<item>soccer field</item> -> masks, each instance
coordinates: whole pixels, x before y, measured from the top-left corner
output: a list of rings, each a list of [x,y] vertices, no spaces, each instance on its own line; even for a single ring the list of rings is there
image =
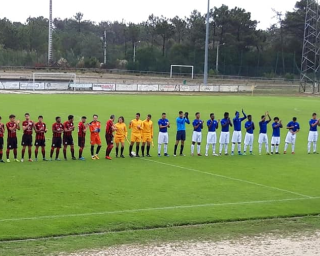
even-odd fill
[[[88,160],[80,161],[6,163],[0,166],[0,240],[22,239],[75,234],[148,228],[207,223],[222,221],[320,214],[319,165],[320,155],[307,155],[307,138],[309,127],[308,122],[313,112],[319,112],[319,98],[309,97],[211,96],[139,95],[0,95],[2,121],[7,122],[8,115],[15,114],[21,121],[25,112],[30,112],[32,120],[36,121],[38,115],[44,115],[44,121],[49,128],[47,139],[51,139],[51,126],[56,116],[60,115],[65,122],[69,113],[74,115],[77,124],[83,114],[91,118],[93,114],[98,114],[103,126],[111,114],[123,115],[127,124],[134,118],[136,112],[140,112],[143,120],[147,114],[152,114],[152,119],[156,124],[162,112],[166,112],[171,125],[169,136],[169,158],[157,158],[156,147],[151,150],[152,158],[128,158],[128,144],[125,149],[126,159],[102,160],[106,146],[104,141],[99,161],[91,161],[88,137],[84,155]],[[235,111],[243,108],[247,114],[252,114],[256,127],[255,135],[254,156],[190,157],[190,151],[192,126],[187,126],[186,157],[172,157],[176,130],[175,120],[179,110],[188,111],[192,120],[196,111],[201,112],[201,119],[208,120],[210,113],[215,112],[216,118],[222,119],[225,111],[230,112],[232,118]],[[268,110],[272,118],[278,115],[285,125],[296,115],[302,131],[297,135],[296,155],[257,155],[258,124],[260,116]],[[286,130],[282,129],[281,152],[283,151]],[[206,128],[203,132],[202,154],[205,150]],[[47,155],[52,141],[47,140]],[[268,128],[269,140],[271,137],[271,124]],[[21,131],[18,135],[18,142],[21,142]],[[20,158],[21,145],[18,152]]]

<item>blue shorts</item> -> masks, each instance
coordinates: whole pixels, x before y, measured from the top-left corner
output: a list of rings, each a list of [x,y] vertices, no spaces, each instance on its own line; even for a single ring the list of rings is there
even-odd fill
[[[179,141],[185,141],[186,139],[186,131],[177,131],[176,140]]]

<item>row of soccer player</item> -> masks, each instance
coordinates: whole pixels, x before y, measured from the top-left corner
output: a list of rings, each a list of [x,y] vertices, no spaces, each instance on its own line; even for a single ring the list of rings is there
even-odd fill
[[[131,130],[131,141],[128,140],[128,134],[126,125],[123,117],[119,117],[117,123],[114,123],[116,117],[112,114],[106,125],[105,136],[107,145],[105,159],[111,159],[110,154],[113,148],[114,141],[116,145],[116,157],[120,156],[124,159],[124,148],[126,140],[129,144],[129,157],[135,156],[139,157],[140,145],[142,155],[150,156],[150,147],[153,142],[153,123],[149,114],[143,122],[140,118],[140,114],[137,113],[135,119],[131,120],[129,126]],[[210,118],[206,123],[208,129],[206,149],[205,155],[208,156],[210,146],[212,145],[213,155],[217,156],[216,152],[217,136],[216,131],[221,124],[220,144],[219,155],[221,155],[224,147],[224,154],[228,156],[228,147],[230,139],[230,127],[234,127],[232,138],[232,150],[231,154],[233,155],[236,147],[239,155],[246,154],[248,146],[251,154],[253,149],[254,135],[255,126],[251,115],[247,115],[242,111],[244,117],[240,117],[240,113],[237,111],[232,121],[226,111],[222,120],[216,120],[214,113],[210,114]],[[41,147],[42,157],[46,161],[45,152],[46,134],[48,130],[46,125],[43,121],[43,116],[38,116],[38,123],[31,121],[29,113],[25,113],[25,119],[22,123],[23,136],[22,137],[22,156],[21,161],[24,161],[25,152],[28,147],[29,161],[32,161],[32,147],[33,143],[32,134],[36,132],[35,147],[35,158],[37,161],[39,148]],[[52,126],[53,135],[50,156],[51,161],[55,152],[55,159],[59,161],[59,153],[63,143],[63,154],[66,161],[67,159],[67,147],[70,146],[72,160],[76,160],[72,133],[75,129],[73,115],[69,115],[68,120],[62,123],[60,117],[56,117],[56,121]],[[98,155],[102,145],[100,136],[101,124],[98,120],[98,115],[93,115],[93,120],[89,123],[86,122],[87,118],[84,115],[78,125],[78,132],[79,160],[84,160],[82,155],[85,144],[85,140],[87,129],[90,133],[91,155],[93,160],[99,159]],[[13,150],[14,156],[14,160],[18,162],[17,153],[17,130],[20,130],[20,121],[15,119],[15,115],[9,115],[10,121],[5,125],[1,123],[1,116],[0,119],[0,162],[5,162],[2,160],[3,152],[3,139],[6,128],[8,132],[6,158],[9,163],[10,150]],[[183,156],[184,144],[186,137],[186,124],[190,124],[188,112],[184,113],[180,111],[176,121],[177,128],[176,141],[174,149],[174,156],[176,156],[179,143],[181,143],[180,151],[180,155]],[[168,131],[170,127],[170,123],[164,112],[158,122],[159,129],[158,142],[158,156],[161,156],[162,145],[164,145],[164,156],[168,156],[168,144],[169,140]],[[197,145],[197,154],[201,157],[200,147],[202,139],[202,131],[205,122],[200,119],[200,114],[198,111],[192,124],[193,128],[191,151],[191,155],[194,155],[195,145]],[[263,144],[265,143],[266,153],[270,155],[267,132],[267,124],[272,121],[268,112],[260,118],[259,125],[260,129],[259,136],[259,154],[261,154]],[[320,123],[315,112],[309,122],[310,128],[308,140],[308,153],[310,153],[313,144],[313,153],[317,153],[316,149],[318,137],[317,127]],[[292,153],[294,154],[296,135],[300,130],[300,126],[295,116],[292,121],[287,124],[288,133],[286,137],[284,153],[286,153],[288,145],[292,144]],[[271,153],[279,154],[280,134],[280,130],[283,126],[281,120],[275,116],[272,126],[273,130],[271,142]],[[245,124],[246,133],[244,141],[244,149],[242,154],[241,149],[242,138],[241,123],[248,118],[248,120]],[[136,143],[136,152],[131,151]],[[96,145],[98,148],[94,151]]]

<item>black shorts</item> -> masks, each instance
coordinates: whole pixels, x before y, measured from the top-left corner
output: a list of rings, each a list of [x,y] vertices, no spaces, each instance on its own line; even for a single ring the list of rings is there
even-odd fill
[[[60,138],[58,138],[54,137],[52,140],[52,147],[55,148],[61,148],[62,142],[61,136]]]
[[[4,144],[3,137],[0,137],[0,148],[2,151]]]
[[[24,146],[32,146],[32,135],[28,135],[24,134],[22,137],[22,140],[21,145]]]
[[[63,144],[66,145],[71,145],[69,146],[74,145],[73,138],[72,136],[63,136]]]
[[[186,139],[186,131],[177,131],[176,140],[179,141],[185,141]]]
[[[35,146],[40,147],[44,147],[45,145],[45,140],[42,139],[38,140],[40,139],[36,139],[35,144]]]
[[[15,138],[8,138],[7,141],[7,149],[11,150],[12,149],[17,149],[17,145],[18,145],[16,136]]]
[[[85,146],[85,137],[78,137],[78,145],[80,148],[84,148]]]
[[[106,134],[105,136],[107,145],[113,144],[113,135]]]

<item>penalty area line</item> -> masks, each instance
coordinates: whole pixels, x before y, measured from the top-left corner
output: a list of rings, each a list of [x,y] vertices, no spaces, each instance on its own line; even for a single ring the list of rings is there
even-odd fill
[[[55,219],[67,218],[78,217],[82,217],[99,216],[116,214],[137,213],[141,212],[158,211],[172,210],[183,209],[188,209],[206,207],[216,207],[227,206],[250,205],[262,204],[275,203],[280,203],[285,202],[300,201],[313,200],[320,199],[320,197],[313,197],[309,198],[293,198],[273,200],[250,201],[227,203],[214,203],[206,204],[190,205],[170,206],[164,207],[146,208],[126,210],[112,211],[99,212],[85,213],[74,214],[54,215],[42,216],[28,217],[16,218],[4,219],[0,219],[0,222],[7,222],[28,221],[36,220]]]
[[[249,184],[266,188],[279,191],[288,193],[305,198],[313,199],[314,197],[306,195],[288,190],[262,184],[246,180],[235,178],[223,175],[207,172],[195,169],[185,167],[171,164],[166,163],[153,160],[145,159],[141,159],[148,162],[151,162],[160,164],[186,170],[190,171],[204,174],[212,176],[230,180]]]

